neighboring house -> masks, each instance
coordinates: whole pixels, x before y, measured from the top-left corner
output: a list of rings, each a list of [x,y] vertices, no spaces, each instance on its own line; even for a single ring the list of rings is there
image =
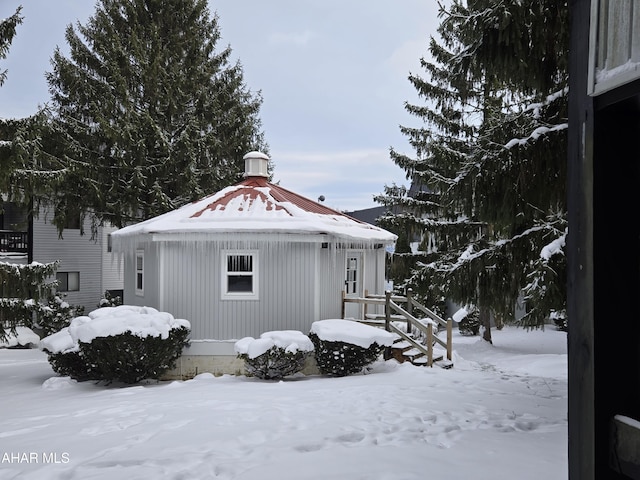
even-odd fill
[[[245,156],[246,174],[242,182],[184,207],[141,223],[123,228],[113,234],[114,250],[124,253],[124,301],[128,304],[151,306],[191,322],[191,345],[184,351],[178,367],[181,376],[191,376],[199,372],[232,373],[239,370],[233,346],[236,340],[248,336],[257,337],[264,332],[276,330],[298,330],[307,334],[313,321],[341,317],[342,294],[361,296],[365,292],[384,293],[385,250],[397,240],[394,234],[352,218],[269,182],[267,170],[268,157],[260,152],[251,152]]]
[[[122,271],[117,259],[110,251],[109,234],[116,229],[109,227],[100,227],[95,240],[88,234],[80,235],[80,224],[71,224],[64,229],[62,239],[59,235],[56,227],[50,223],[51,215],[45,208],[41,209],[37,217],[30,221],[24,210],[14,203],[3,203],[3,212],[0,216],[0,261],[12,263],[25,264],[33,262],[47,263],[59,260],[56,278],[60,283],[57,291],[65,295],[65,299],[69,304],[83,306],[86,313],[95,309],[107,289],[115,295],[121,295],[123,286]],[[85,231],[91,231],[87,222],[84,226]]]

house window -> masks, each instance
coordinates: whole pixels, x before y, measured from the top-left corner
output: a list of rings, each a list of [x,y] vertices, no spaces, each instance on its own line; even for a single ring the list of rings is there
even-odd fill
[[[81,227],[81,216],[79,212],[75,212],[71,211],[73,212],[68,212],[65,218],[64,229],[74,229],[79,230]]]
[[[224,265],[222,283],[223,287],[222,298],[224,299],[253,300],[258,299],[257,255],[255,251],[236,251],[232,252],[224,252],[222,260]]]
[[[107,236],[107,252],[110,253],[112,252],[112,238],[110,232]]]
[[[139,296],[144,295],[144,251],[136,251],[135,272],[135,294]]]
[[[79,272],[56,272],[56,279],[58,282],[58,286],[57,290],[61,292],[79,291],[80,277]]]
[[[356,255],[347,257],[345,286],[346,294],[356,294],[359,290],[358,286],[359,282],[359,263],[360,257]]]

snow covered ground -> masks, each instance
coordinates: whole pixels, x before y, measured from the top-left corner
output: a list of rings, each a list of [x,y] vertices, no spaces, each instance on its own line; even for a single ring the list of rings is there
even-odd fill
[[[454,336],[455,366],[450,370],[414,366],[393,361],[376,363],[368,374],[338,378],[297,376],[283,381],[265,381],[243,377],[201,375],[185,382],[161,382],[125,387],[80,383],[54,375],[41,350],[0,350],[0,383],[2,390],[0,413],[0,479],[204,479],[273,480],[340,479],[350,480],[473,479],[567,479],[567,374],[566,335],[552,328],[530,332],[510,327],[494,332],[494,347],[475,337]]]

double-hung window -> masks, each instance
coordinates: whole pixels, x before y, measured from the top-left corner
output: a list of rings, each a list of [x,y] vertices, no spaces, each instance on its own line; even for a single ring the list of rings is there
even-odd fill
[[[224,251],[222,258],[223,266],[222,270],[223,274],[222,283],[222,299],[253,300],[258,300],[258,277],[257,273],[258,267],[257,251]]]

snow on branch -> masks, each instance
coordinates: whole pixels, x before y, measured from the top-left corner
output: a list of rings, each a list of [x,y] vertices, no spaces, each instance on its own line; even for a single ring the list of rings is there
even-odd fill
[[[555,101],[567,95],[570,88],[566,87],[545,97],[547,98],[542,102],[530,103],[524,110],[525,112],[530,111],[534,111],[534,115],[537,119],[539,112],[539,110],[544,107],[549,105]]]
[[[568,123],[562,123],[551,127],[547,127],[543,126],[536,128],[528,137],[522,138],[516,138],[512,139],[504,145],[504,148],[510,149],[517,145],[524,145],[530,141],[535,141],[542,136],[548,133],[563,130],[568,128]]]
[[[554,240],[550,243],[543,247],[541,251],[540,256],[543,260],[547,261],[554,255],[559,254],[563,254],[563,250],[565,246],[566,232],[564,234]]]
[[[555,227],[547,223],[532,227],[517,235],[509,239],[500,240],[488,247],[474,252],[472,244],[467,247],[458,258],[456,262],[443,268],[435,263],[428,264],[423,264],[423,266],[437,270],[453,272],[466,263],[494,253],[496,250],[504,248],[511,244],[524,239],[534,234],[552,229],[555,230]],[[561,248],[560,243],[553,243],[559,239],[546,246],[554,245],[548,249],[551,255],[559,253],[555,248]],[[566,232],[560,238],[564,239]]]

